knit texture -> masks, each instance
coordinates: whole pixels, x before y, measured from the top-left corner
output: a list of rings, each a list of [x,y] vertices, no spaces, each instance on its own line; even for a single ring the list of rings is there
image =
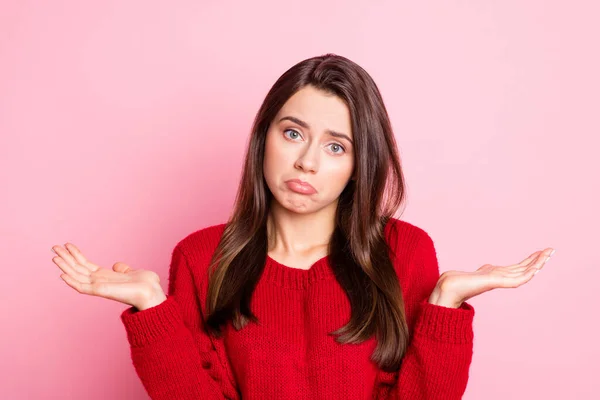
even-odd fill
[[[206,334],[202,327],[208,283],[208,265],[220,239],[226,224],[210,226],[190,234],[179,242],[173,250],[170,267],[167,300],[157,306],[141,311],[133,307],[124,310],[121,316],[130,346],[133,365],[144,387],[152,399],[238,399],[251,400],[288,399],[403,399],[407,400],[444,399],[461,399],[467,385],[473,350],[473,307],[465,301],[460,308],[449,308],[428,303],[428,299],[439,277],[439,268],[433,241],[424,230],[407,222],[392,218],[385,228],[386,239],[390,246],[390,254],[404,297],[410,342],[398,372],[383,372],[370,358],[377,344],[374,336],[359,344],[340,344],[329,333],[345,325],[351,314],[348,298],[335,278],[327,256],[317,261],[307,270],[288,267],[267,256],[265,268],[253,294],[250,306],[260,323],[250,323],[237,332],[229,322],[223,329],[223,337],[215,338]]]

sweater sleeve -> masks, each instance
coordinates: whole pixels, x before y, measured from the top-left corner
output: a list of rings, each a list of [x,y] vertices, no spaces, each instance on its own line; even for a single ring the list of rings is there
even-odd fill
[[[153,400],[182,399],[224,399],[237,397],[226,380],[215,353],[215,349],[209,337],[202,329],[202,317],[195,284],[183,252],[176,246],[172,254],[169,276],[169,287],[166,300],[159,305],[140,311],[133,307],[124,310],[121,316],[127,335],[134,367],[146,391]]]
[[[392,373],[384,373],[379,398],[393,400],[460,400],[466,390],[473,351],[473,330],[474,308],[465,301],[459,308],[450,308],[429,303],[428,299],[439,278],[439,267],[433,242],[430,236],[424,233],[419,240],[414,257],[414,265],[408,279],[408,285],[413,291],[410,296],[410,301],[414,302],[415,315],[411,337],[399,371]]]

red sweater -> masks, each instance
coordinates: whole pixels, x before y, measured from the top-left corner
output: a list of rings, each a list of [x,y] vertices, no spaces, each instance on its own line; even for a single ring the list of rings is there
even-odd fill
[[[473,349],[473,307],[466,302],[459,308],[449,308],[428,303],[428,298],[440,275],[433,241],[425,231],[405,221],[391,219],[385,229],[386,238],[398,256],[392,259],[402,289],[411,339],[399,371],[392,373],[382,371],[369,359],[376,345],[374,336],[360,344],[339,344],[328,333],[346,324],[350,315],[349,301],[334,277],[326,256],[316,262],[307,270],[291,268],[268,257],[264,271],[252,297],[251,308],[261,324],[250,323],[237,332],[229,322],[223,329],[224,336],[220,338],[209,337],[201,328],[208,282],[207,275],[208,264],[226,224],[215,225],[196,231],[180,241],[172,251],[167,300],[157,306],[141,311],[131,307],[121,313],[130,346],[133,365],[151,399],[233,399],[256,400],[283,399],[407,399],[460,399],[466,388]],[[398,227],[398,235],[388,228],[392,223]]]

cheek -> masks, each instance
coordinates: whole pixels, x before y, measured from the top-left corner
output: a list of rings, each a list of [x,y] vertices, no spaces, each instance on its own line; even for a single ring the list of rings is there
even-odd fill
[[[294,163],[294,155],[290,148],[286,148],[286,143],[275,137],[276,133],[269,133],[266,139],[265,146],[265,154],[264,165],[272,170],[281,171],[281,167],[289,166],[290,162]]]
[[[264,158],[264,162],[265,168],[270,168],[276,160],[277,154],[275,147],[273,145],[272,140],[267,140],[265,144]]]
[[[325,165],[322,165],[321,176],[319,181],[323,189],[326,189],[331,196],[336,195],[337,197],[346,186],[352,175],[352,164],[351,160],[348,162],[340,162],[340,160],[335,160],[338,162],[331,162],[324,170]]]
[[[336,179],[340,184],[344,184],[345,180],[349,179],[351,177],[353,170],[353,164],[352,159],[349,157],[343,160],[333,160],[328,167],[328,176],[333,179]]]
[[[267,181],[272,181],[279,172],[282,171],[282,167],[285,162],[284,154],[279,148],[274,137],[270,131],[266,138],[264,155],[263,168],[264,174]]]

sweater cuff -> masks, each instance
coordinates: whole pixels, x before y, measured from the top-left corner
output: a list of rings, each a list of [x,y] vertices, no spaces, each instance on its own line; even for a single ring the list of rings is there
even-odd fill
[[[473,307],[469,303],[465,302],[458,308],[452,308],[429,303],[427,298],[420,302],[420,313],[415,326],[415,334],[421,335],[435,341],[457,344],[465,344],[473,342],[473,321],[475,312]]]
[[[124,325],[129,343],[133,347],[142,347],[155,341],[162,337],[171,335],[178,331],[184,324],[178,306],[173,297],[167,296],[166,300],[155,306],[141,311],[134,307],[131,307],[123,311],[120,318]]]

